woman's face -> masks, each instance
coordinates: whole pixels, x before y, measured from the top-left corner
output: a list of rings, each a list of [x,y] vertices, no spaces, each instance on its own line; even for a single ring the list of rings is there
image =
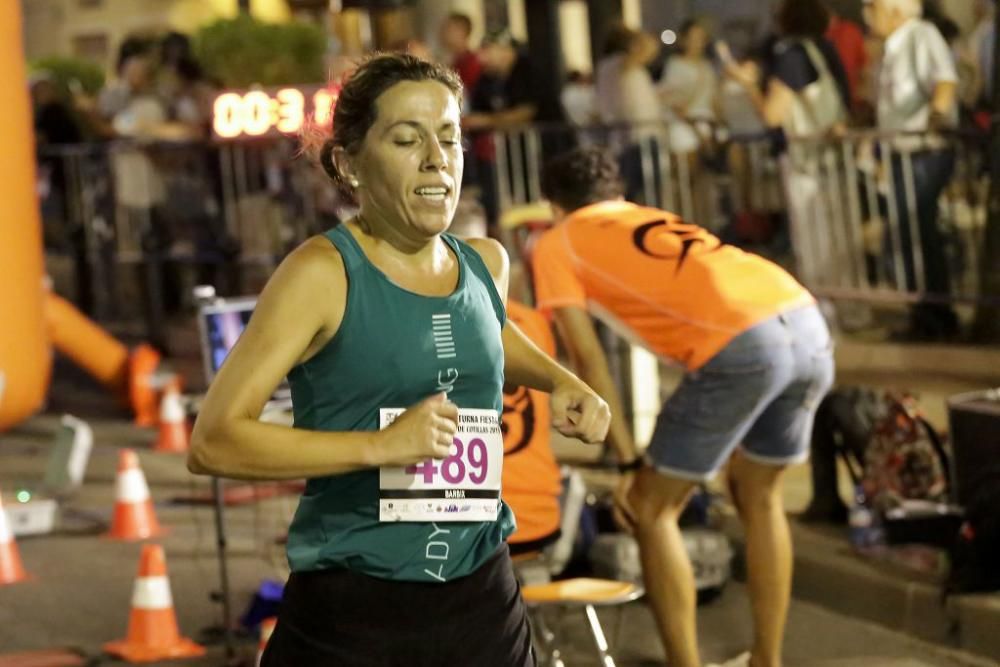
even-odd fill
[[[448,230],[456,209],[464,164],[461,140],[459,104],[451,91],[439,81],[402,81],[387,90],[376,100],[376,121],[368,131],[359,152],[350,159],[359,185],[357,192],[362,217],[379,219],[407,237],[417,239],[434,236]]]
[[[703,27],[696,25],[690,28],[685,39],[685,54],[692,56],[703,56],[707,50],[708,44],[708,33]]]

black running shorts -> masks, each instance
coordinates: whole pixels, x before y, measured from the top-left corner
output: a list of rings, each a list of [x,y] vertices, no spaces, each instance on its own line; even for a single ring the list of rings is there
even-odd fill
[[[514,575],[507,545],[503,543],[495,555],[468,577],[440,584],[383,580],[343,569],[293,573],[286,586],[276,628],[262,657],[262,667],[535,667],[529,627],[519,587]]]

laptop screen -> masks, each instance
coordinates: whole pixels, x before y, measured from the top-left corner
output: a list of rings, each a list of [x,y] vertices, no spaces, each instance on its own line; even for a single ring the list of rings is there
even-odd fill
[[[231,349],[233,348],[249,321],[256,303],[256,299],[245,298],[243,299],[221,299],[209,305],[202,306],[199,312],[199,324],[203,362],[206,382],[211,383]]]
[[[198,320],[202,355],[206,383],[210,384],[247,326],[256,304],[256,299],[251,297],[244,298],[218,299],[200,308]],[[274,393],[273,398],[278,399],[287,398],[290,393],[287,384],[284,380]]]

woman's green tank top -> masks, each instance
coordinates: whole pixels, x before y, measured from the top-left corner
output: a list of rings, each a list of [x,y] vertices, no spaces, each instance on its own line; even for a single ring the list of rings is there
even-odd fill
[[[476,250],[448,234],[442,237],[459,261],[460,273],[457,289],[448,297],[427,297],[410,292],[395,284],[369,261],[348,228],[339,225],[325,235],[341,253],[349,282],[344,320],[334,338],[316,355],[289,373],[296,428],[331,432],[378,430],[380,408],[405,408],[445,389],[457,407],[501,410],[504,368],[501,332],[506,313],[490,273]],[[292,572],[342,567],[384,579],[430,582],[448,581],[474,572],[514,530],[514,516],[504,503],[495,522],[379,522],[379,471],[374,469],[308,480],[289,531],[287,551]],[[450,324],[451,340],[441,340],[442,320]]]

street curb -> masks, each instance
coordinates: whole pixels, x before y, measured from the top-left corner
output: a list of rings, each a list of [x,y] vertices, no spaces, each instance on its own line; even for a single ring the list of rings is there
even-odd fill
[[[1000,593],[968,595],[951,598],[948,603],[951,613],[957,615],[957,621],[960,647],[965,650],[992,658],[1000,665]]]
[[[795,552],[794,561],[793,598],[821,605],[840,614],[872,622],[921,640],[995,660],[1000,656],[1000,593],[944,597],[940,584],[915,579],[885,566],[869,563],[852,553],[846,539],[797,523],[793,519],[790,523]],[[741,553],[745,548],[743,530],[735,517],[727,517],[722,528],[732,541],[734,549]]]

